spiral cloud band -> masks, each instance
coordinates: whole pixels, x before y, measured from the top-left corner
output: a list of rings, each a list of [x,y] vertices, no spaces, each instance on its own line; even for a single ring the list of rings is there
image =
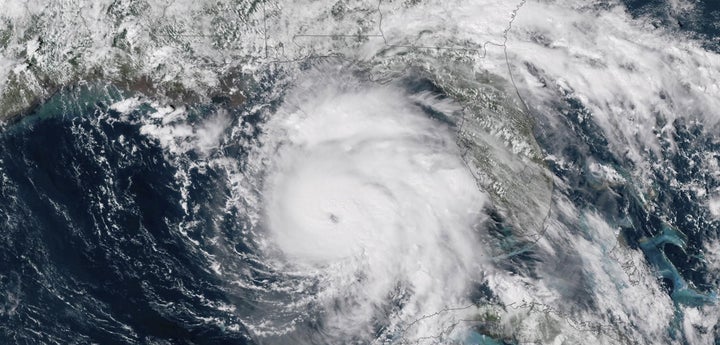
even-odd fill
[[[377,325],[376,315],[392,310],[384,325],[388,337],[419,337],[437,333],[450,326],[453,315],[446,313],[425,322],[417,322],[421,317],[455,305],[467,304],[468,285],[478,275],[482,252],[475,234],[482,220],[481,211],[486,199],[462,160],[450,127],[426,115],[400,87],[364,84],[339,72],[316,71],[301,81],[266,125],[263,148],[267,164],[264,192],[264,210],[268,227],[269,246],[281,254],[294,269],[317,277],[322,281],[318,302],[325,312],[325,324],[330,333],[344,338],[370,332],[373,324]]]

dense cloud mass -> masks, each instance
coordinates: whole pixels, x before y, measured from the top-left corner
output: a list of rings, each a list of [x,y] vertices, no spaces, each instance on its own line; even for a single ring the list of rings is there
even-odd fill
[[[7,0],[0,7],[0,101],[0,289],[0,341],[62,343],[71,342],[273,344],[718,344],[720,337],[717,289],[720,284],[720,67],[715,4],[702,1],[455,0],[393,1],[188,1],[28,2]]]
[[[467,297],[468,287],[480,277],[483,250],[476,238],[482,219],[481,212],[486,199],[462,160],[450,128],[441,122],[428,118],[420,107],[410,102],[409,96],[395,86],[376,86],[358,82],[335,71],[325,69],[308,73],[289,94],[276,114],[269,120],[262,147],[269,162],[264,198],[269,239],[298,271],[320,276],[322,287],[316,299],[328,309],[327,322],[332,332],[348,337],[359,331],[370,333],[372,318],[383,312],[390,322],[387,333],[409,327],[407,322],[446,306],[471,304]],[[412,335],[426,336],[441,332],[450,325],[446,317],[413,325]],[[386,310],[388,303],[397,305],[394,309]]]

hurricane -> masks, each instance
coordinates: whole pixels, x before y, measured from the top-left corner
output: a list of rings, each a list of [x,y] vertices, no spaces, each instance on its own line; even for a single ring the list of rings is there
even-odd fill
[[[408,322],[451,305],[467,305],[469,285],[479,278],[483,256],[477,237],[483,218],[481,211],[487,199],[463,161],[450,126],[427,116],[408,94],[396,86],[370,86],[343,75],[350,72],[317,70],[302,78],[265,127],[262,141],[263,161],[268,161],[264,176],[263,207],[269,254],[276,250],[283,259],[285,268],[319,281],[319,291],[311,300],[320,306],[328,333],[337,336],[334,341],[351,338],[356,334],[373,334],[373,327],[382,327],[382,335],[387,338],[431,336],[449,326],[448,321],[436,318],[429,322]],[[386,320],[384,325],[374,320]]]
[[[535,0],[184,1],[126,0],[86,2],[0,0],[0,344],[350,344],[365,345],[675,344],[720,345],[720,116],[720,56],[717,6],[713,1]]]

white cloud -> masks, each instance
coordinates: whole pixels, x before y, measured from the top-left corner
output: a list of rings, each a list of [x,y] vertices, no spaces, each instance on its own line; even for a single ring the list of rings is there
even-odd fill
[[[712,216],[716,218],[720,218],[720,196],[713,196],[715,197],[709,199],[708,203],[708,207]]]
[[[306,75],[286,98],[284,104],[265,126],[261,158],[268,161],[264,203],[269,229],[270,248],[278,248],[294,271],[319,279],[320,291],[311,299],[324,307],[326,331],[337,341],[353,336],[369,337],[374,314],[391,300],[403,299],[405,306],[389,312],[388,336],[410,326],[409,322],[453,305],[469,305],[466,294],[467,284],[479,277],[482,251],[474,240],[474,227],[481,218],[481,209],[487,200],[462,161],[450,129],[438,122],[427,118],[406,94],[392,86],[364,85],[342,74],[324,69]],[[451,326],[453,313],[415,324],[403,334],[410,339],[436,334]]]

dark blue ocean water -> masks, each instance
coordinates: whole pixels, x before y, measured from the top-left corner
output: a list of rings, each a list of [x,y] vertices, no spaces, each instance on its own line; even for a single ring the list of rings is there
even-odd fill
[[[720,139],[712,127],[707,128],[699,121],[676,120],[671,125],[672,131],[658,135],[662,149],[659,155],[647,150],[648,160],[654,162],[651,191],[644,190],[640,181],[633,181],[629,172],[635,168],[632,162],[607,148],[609,143],[585,106],[571,95],[557,94],[556,110],[562,114],[563,125],[555,131],[544,131],[542,120],[537,124],[536,137],[545,151],[580,169],[571,169],[549,162],[550,169],[569,185],[563,194],[570,196],[576,207],[598,213],[614,227],[621,229],[623,241],[631,248],[641,250],[676,306],[675,320],[668,332],[678,344],[691,344],[683,336],[681,325],[684,316],[680,310],[682,306],[700,307],[718,302],[718,288],[720,281],[708,275],[704,243],[720,238],[720,222],[708,212],[704,200],[691,185],[710,191],[720,187],[720,180],[714,172],[703,169],[703,160],[710,159],[720,163]],[[626,181],[618,184],[610,184],[594,175],[589,167],[594,162],[615,168]],[[575,228],[580,234],[585,230],[582,221],[567,219],[567,224],[576,224]],[[702,331],[715,335],[716,343],[720,343],[720,328]],[[668,123],[658,115],[656,128],[661,128]],[[592,282],[583,282],[583,290],[592,290]],[[673,150],[671,142],[678,146]]]
[[[720,52],[720,1],[714,0],[706,0],[686,1],[694,7],[689,10],[676,10],[674,11],[668,0],[623,0],[622,2],[628,9],[631,14],[636,17],[649,19],[652,24],[657,27],[667,28],[690,34],[703,42],[704,46],[717,52]]]
[[[59,94],[29,117],[0,133],[0,290],[0,339],[7,344],[74,343],[247,344],[246,331],[232,313],[218,312],[217,304],[230,303],[233,297],[223,289],[223,283],[210,271],[207,257],[200,253],[216,228],[210,222],[217,221],[218,196],[224,189],[212,171],[194,175],[189,197],[203,206],[186,215],[178,202],[181,197],[175,169],[167,161],[157,143],[140,134],[139,125],[127,120],[118,121],[119,114],[107,109],[108,94],[75,90]],[[232,233],[241,222],[223,214],[227,241],[233,241]],[[194,226],[183,226],[193,220]]]

